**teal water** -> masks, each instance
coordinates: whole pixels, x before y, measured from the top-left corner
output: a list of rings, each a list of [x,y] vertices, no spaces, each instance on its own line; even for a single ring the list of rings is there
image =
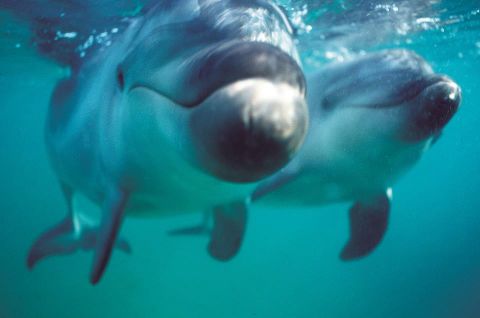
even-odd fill
[[[64,72],[53,64],[40,58],[28,44],[28,30],[5,15],[0,15],[0,220],[0,318],[52,317],[276,317],[370,317],[423,317],[474,318],[480,316],[480,132],[480,4],[476,2],[439,2],[429,13],[435,22],[403,33],[396,29],[377,42],[364,37],[357,38],[350,50],[340,49],[338,44],[351,45],[351,40],[322,38],[329,25],[320,19],[333,10],[338,15],[354,9],[341,5],[347,2],[286,1],[293,13],[307,3],[310,9],[302,17],[302,21],[312,26],[311,31],[300,34],[306,67],[311,68],[359,49],[372,50],[385,47],[406,47],[416,51],[432,64],[435,70],[447,74],[460,84],[463,91],[463,105],[438,142],[394,188],[394,201],[390,225],[384,241],[372,255],[359,261],[345,264],[338,259],[338,254],[348,235],[347,204],[315,208],[281,209],[258,205],[252,207],[245,242],[239,255],[228,264],[211,260],[205,251],[206,239],[168,237],[165,232],[178,226],[197,222],[201,214],[159,219],[128,219],[121,231],[133,246],[132,256],[114,252],[107,274],[99,285],[92,287],[87,280],[92,255],[85,253],[48,259],[31,272],[26,269],[25,258],[30,245],[40,232],[63,217],[65,205],[47,160],[43,143],[43,125],[51,89]],[[392,19],[390,10],[378,9],[384,19]],[[358,27],[348,32],[369,32]],[[418,13],[410,23],[415,20],[423,16]]]

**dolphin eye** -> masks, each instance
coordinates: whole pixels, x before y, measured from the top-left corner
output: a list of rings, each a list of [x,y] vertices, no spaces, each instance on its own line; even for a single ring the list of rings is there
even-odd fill
[[[124,88],[124,76],[123,71],[119,68],[117,71],[117,82],[119,87],[122,92]]]

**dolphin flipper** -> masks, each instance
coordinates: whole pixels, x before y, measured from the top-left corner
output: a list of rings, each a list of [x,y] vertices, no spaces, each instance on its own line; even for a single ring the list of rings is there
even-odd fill
[[[390,209],[390,189],[367,203],[356,202],[350,209],[349,213],[350,225],[350,238],[340,254],[340,258],[345,261],[357,259],[365,256],[371,253],[381,241],[385,233],[387,228]]]
[[[207,248],[210,255],[214,258],[221,261],[227,261],[236,255],[240,248],[244,236],[248,211],[246,202],[238,201],[229,204],[218,206],[211,210],[204,212],[201,224],[177,229],[169,231],[168,234],[174,236],[187,236],[210,235],[210,240]],[[213,218],[213,226],[211,223],[211,218]]]
[[[73,227],[73,223],[70,217],[66,217],[65,219],[41,235],[34,243],[30,249],[27,259],[27,265],[30,270],[41,260],[46,257],[56,255],[63,255],[72,253],[79,248],[77,241],[76,243]]]
[[[27,259],[27,266],[31,269],[40,261],[45,258],[56,255],[63,255],[70,254],[82,249],[85,250],[94,249],[97,244],[99,231],[97,227],[94,223],[81,213],[74,211],[73,204],[73,190],[65,184],[61,184],[62,190],[67,203],[68,212],[65,218],[55,226],[45,232],[35,241],[30,250]],[[115,243],[115,247],[127,253],[132,252],[129,244],[125,239],[120,239]]]
[[[221,261],[227,261],[234,257],[240,249],[244,236],[247,218],[247,206],[246,202],[239,201],[226,205],[215,207],[213,211],[213,227],[211,235],[211,239],[208,245],[208,253],[214,258]]]
[[[76,236],[74,232],[75,231],[73,221],[74,214],[73,211],[73,191],[70,187],[63,183],[60,183],[61,189],[67,204],[67,216],[61,222],[45,232],[36,240],[30,249],[27,259],[27,265],[30,270],[42,259],[48,256],[55,255],[61,255],[73,253],[79,246],[75,239]]]
[[[128,193],[123,191],[115,190],[106,196],[102,211],[102,218],[100,226],[98,230],[98,239],[95,245],[93,265],[90,275],[90,282],[95,285],[100,279],[107,265],[111,255],[112,250],[117,240],[118,233],[122,223],[128,199]]]

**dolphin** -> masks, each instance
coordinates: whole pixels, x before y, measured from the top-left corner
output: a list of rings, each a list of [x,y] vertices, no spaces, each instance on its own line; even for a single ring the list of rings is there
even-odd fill
[[[89,281],[95,285],[102,277],[114,246],[128,252],[131,248],[125,239],[117,238],[124,216],[161,215],[208,210],[213,211],[214,223],[208,250],[215,259],[227,260],[237,253],[243,236],[246,220],[246,199],[260,180],[274,173],[289,162],[302,145],[308,126],[308,110],[306,105],[305,80],[293,39],[293,29],[282,10],[271,1],[206,0],[162,1],[147,3],[135,17],[108,16],[101,26],[108,26],[111,19],[121,24],[102,45],[93,46],[89,36],[83,46],[63,45],[63,38],[74,38],[74,32],[60,31],[65,22],[71,27],[75,21],[42,15],[42,7],[33,1],[18,2],[6,0],[3,6],[31,23],[40,53],[69,68],[69,75],[58,83],[52,95],[46,124],[45,137],[49,157],[67,203],[67,213],[64,219],[45,232],[34,242],[27,259],[28,268],[32,268],[45,257],[71,253],[80,249],[92,250],[94,255]],[[76,202],[81,195],[100,206],[101,213],[99,220],[92,219],[78,209]],[[76,9],[88,7],[80,1],[52,1],[63,5],[60,12],[70,17]]]
[[[330,64],[307,76],[308,92],[308,105],[310,113],[310,127],[303,147],[296,157],[283,169],[260,183],[252,195],[251,200],[284,207],[315,206],[338,202],[354,202],[349,211],[350,237],[340,255],[341,260],[358,259],[371,253],[383,238],[388,225],[392,196],[392,187],[399,178],[407,172],[438,139],[445,126],[455,114],[461,101],[461,88],[447,76],[435,73],[427,62],[412,51],[396,49],[365,54],[344,62]]]

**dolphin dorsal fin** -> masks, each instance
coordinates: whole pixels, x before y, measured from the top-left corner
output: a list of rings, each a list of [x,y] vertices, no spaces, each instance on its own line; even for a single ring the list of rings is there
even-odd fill
[[[83,58],[94,49],[106,44],[114,38],[128,23],[128,18],[134,16],[140,12],[144,1],[118,0],[23,0],[1,0],[0,9],[8,11],[15,17],[28,24],[31,30],[33,46],[44,56],[62,65],[74,67],[77,63],[81,63]]]

